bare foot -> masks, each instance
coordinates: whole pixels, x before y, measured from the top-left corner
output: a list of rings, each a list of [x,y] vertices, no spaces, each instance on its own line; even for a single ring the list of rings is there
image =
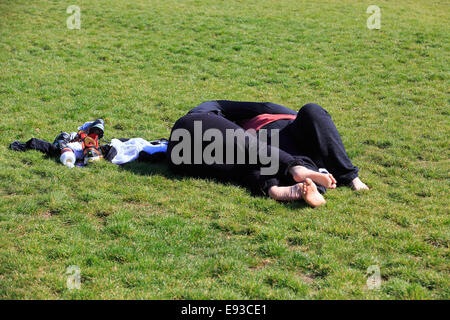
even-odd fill
[[[334,189],[336,188],[336,181],[332,174],[328,173],[327,174],[314,171],[302,166],[292,166],[289,170],[293,177],[296,182],[304,182],[308,178],[309,178],[316,183],[321,185],[325,187],[325,188]]]
[[[298,183],[292,186],[282,187],[278,186],[274,186],[269,189],[269,196],[275,200],[284,201],[293,201],[297,200],[304,199],[306,203],[313,207],[317,207],[326,203],[324,198],[318,191],[316,186],[312,180],[306,177],[306,181],[302,183]]]
[[[302,192],[302,196],[306,203],[313,207],[317,207],[322,205],[326,203],[325,199],[324,198],[318,191],[316,186],[312,180],[308,178],[307,177],[305,181],[303,184]]]
[[[350,185],[353,190],[356,191],[369,190],[369,188],[366,184],[361,181],[359,177],[356,177],[356,178],[352,180],[351,185]]]
[[[302,197],[303,183],[298,183],[292,186],[274,186],[269,189],[269,196],[274,199],[280,201],[293,201],[297,200],[302,199]]]

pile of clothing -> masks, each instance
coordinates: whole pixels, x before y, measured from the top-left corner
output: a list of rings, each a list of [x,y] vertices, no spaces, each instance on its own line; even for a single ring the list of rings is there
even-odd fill
[[[10,144],[10,149],[18,151],[37,150],[53,157],[59,156],[62,163],[71,168],[76,167],[83,167],[94,161],[104,159],[118,165],[127,163],[135,160],[142,161],[155,161],[164,158],[166,154],[168,141],[167,139],[160,139],[151,141],[147,141],[141,138],[122,139],[112,139],[110,143],[100,144],[100,140],[103,138],[105,125],[102,119],[97,120],[87,122],[78,128],[77,132],[68,133],[61,131],[52,143],[37,138],[33,138],[24,143],[15,141]]]

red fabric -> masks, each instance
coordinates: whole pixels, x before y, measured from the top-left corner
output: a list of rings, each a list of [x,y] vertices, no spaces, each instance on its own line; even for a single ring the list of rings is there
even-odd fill
[[[272,122],[283,119],[295,119],[297,115],[285,114],[261,114],[257,116],[248,120],[244,121],[241,125],[245,130],[251,129],[255,129],[257,131],[264,126]]]

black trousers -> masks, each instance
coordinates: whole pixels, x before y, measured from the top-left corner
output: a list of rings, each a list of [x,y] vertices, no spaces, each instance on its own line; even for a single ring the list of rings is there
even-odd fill
[[[294,157],[304,166],[317,172],[319,168],[325,168],[335,177],[339,185],[348,185],[354,178],[358,177],[358,168],[353,165],[347,154],[341,138],[336,127],[329,114],[326,110],[317,104],[310,103],[303,106],[299,111],[296,118],[280,130],[280,148]],[[266,128],[271,125],[276,128],[275,124],[269,124]]]
[[[60,154],[60,150],[58,147],[51,143],[44,140],[39,139],[35,138],[32,138],[25,143],[21,143],[18,141],[14,141],[14,142],[10,144],[10,149],[17,151],[37,150],[50,156],[56,156]]]
[[[238,180],[245,183],[253,192],[267,194],[268,189],[275,185],[291,185],[295,183],[288,171],[289,168],[295,165],[301,165],[315,171],[321,168],[325,168],[332,173],[341,185],[351,182],[358,174],[358,170],[351,162],[347,155],[339,134],[330,116],[326,110],[315,104],[307,104],[300,109],[295,120],[279,120],[262,127],[267,129],[270,137],[271,131],[275,129],[279,130],[279,150],[272,146],[269,138],[269,152],[278,151],[279,155],[279,171],[273,175],[262,175],[260,169],[264,166],[260,163],[252,164],[216,164],[218,163],[208,164],[203,162],[194,165],[194,146],[190,149],[191,159],[190,163],[175,164],[172,158],[172,150],[179,142],[171,138],[175,129],[186,129],[192,137],[194,133],[194,121],[202,121],[202,133],[211,128],[219,130],[225,138],[227,129],[242,129],[237,124],[213,112],[205,112],[189,113],[178,120],[173,127],[168,147],[168,158],[170,167],[177,172],[195,176],[203,176],[229,180]],[[231,147],[237,150],[236,141],[228,141],[224,138],[224,158]],[[251,141],[246,141],[244,148],[247,156]],[[210,142],[202,142],[201,153]],[[325,193],[325,187],[318,185],[319,192]]]
[[[260,175],[261,168],[269,166],[262,163],[260,153],[261,149],[257,148],[259,143],[264,144],[255,136],[247,135],[243,143],[238,144],[238,139],[226,139],[227,134],[226,130],[244,130],[239,126],[230,120],[211,112],[206,113],[194,113],[188,114],[181,118],[174,124],[168,145],[168,154],[169,166],[174,170],[180,173],[196,176],[217,178],[228,180],[246,180],[247,175],[253,188],[266,189],[278,182],[274,180],[270,185],[265,182],[268,180],[273,179],[275,175]],[[203,155],[205,148],[212,142],[208,141],[201,141],[201,147],[197,151],[194,143],[195,127],[196,122],[201,122],[201,137],[208,129],[215,129],[219,131],[223,138],[223,144],[221,150],[223,162],[219,163],[206,164],[202,157],[200,163],[195,163],[195,153],[200,151]],[[178,155],[173,149],[179,143],[184,141],[174,141],[174,132],[178,129],[182,129],[187,130],[191,138],[188,163],[175,164],[174,157]],[[279,168],[277,174],[282,174],[286,175],[289,168],[294,165],[299,164],[297,160],[289,154],[272,146],[265,144],[264,145],[268,150],[264,152],[264,156],[269,156],[276,152],[279,154]],[[258,153],[256,157],[256,163],[249,163],[251,150],[251,146],[255,146]],[[239,152],[243,152],[245,159],[245,163],[239,163],[237,156]],[[233,153],[232,161],[227,163],[226,158],[231,149]]]

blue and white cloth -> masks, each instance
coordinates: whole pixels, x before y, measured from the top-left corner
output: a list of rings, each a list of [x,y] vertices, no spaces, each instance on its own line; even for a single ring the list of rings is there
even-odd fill
[[[118,165],[130,162],[135,160],[139,157],[139,153],[143,151],[149,154],[152,154],[160,152],[167,152],[167,141],[158,141],[158,143],[152,142],[147,141],[141,138],[133,138],[129,140],[124,142],[117,139],[112,139],[110,144],[117,152],[116,156],[111,160],[111,162]]]

